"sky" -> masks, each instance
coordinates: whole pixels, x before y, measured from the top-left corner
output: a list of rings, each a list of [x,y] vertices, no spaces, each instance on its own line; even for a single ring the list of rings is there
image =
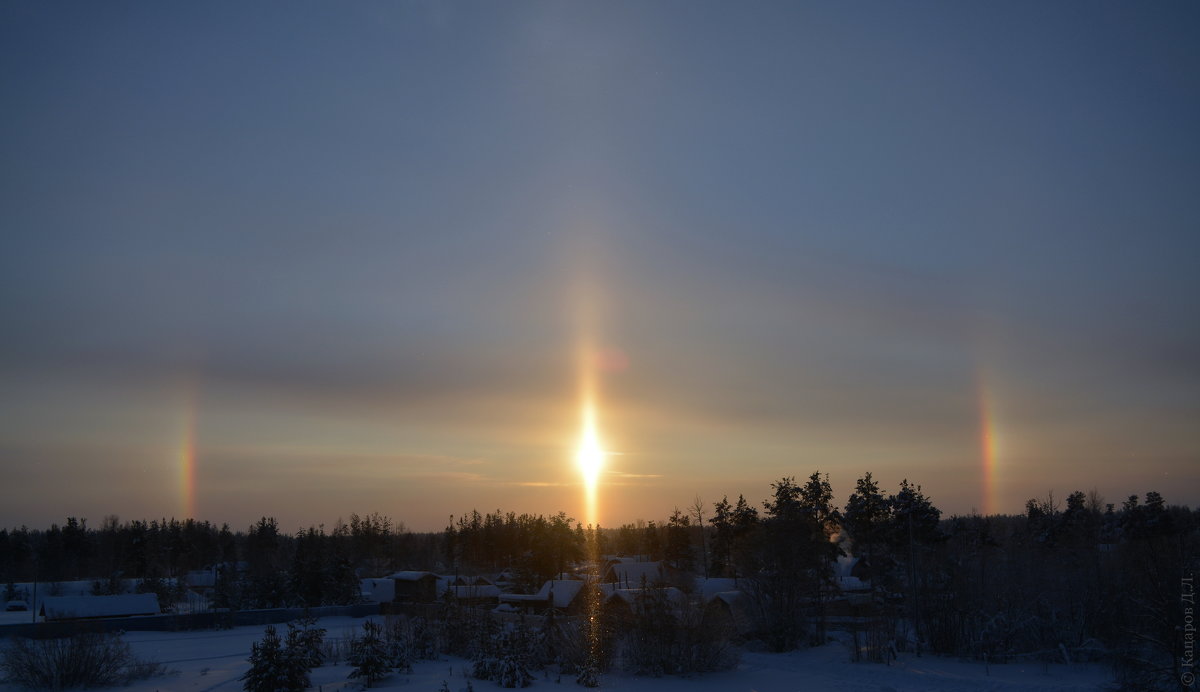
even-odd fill
[[[436,530],[470,509],[587,515],[576,456],[586,399],[605,453],[594,520],[610,527],[741,494],[758,503],[779,478],[828,472],[839,504],[868,470],[891,493],[908,478],[946,513],[1021,513],[1026,500],[1094,488],[1111,503],[1156,489],[1172,504],[1200,505],[1200,35],[1197,3],[1029,2],[411,2],[6,2],[0,8],[0,525],[41,527],[75,517],[194,517],[242,528],[266,514],[289,530],[378,511],[414,530]]]

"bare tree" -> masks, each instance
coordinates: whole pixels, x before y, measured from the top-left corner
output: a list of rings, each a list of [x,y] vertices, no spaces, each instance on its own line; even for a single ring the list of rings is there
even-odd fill
[[[696,495],[692,504],[689,508],[692,515],[696,519],[696,524],[699,529],[701,553],[701,559],[704,570],[704,577],[707,579],[709,575],[708,571],[709,569],[706,544],[704,518],[703,514],[704,510],[704,502],[700,496]]]

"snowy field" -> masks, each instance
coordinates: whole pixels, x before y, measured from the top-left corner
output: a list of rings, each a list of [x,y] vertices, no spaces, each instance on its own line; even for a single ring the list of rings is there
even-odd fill
[[[738,670],[692,678],[642,678],[612,673],[602,677],[601,689],[635,692],[699,690],[703,692],[793,692],[806,691],[869,692],[896,692],[1005,691],[1048,692],[1108,690],[1113,684],[1109,668],[1096,665],[993,665],[988,668],[981,664],[937,657],[905,655],[890,666],[849,662],[849,650],[842,644],[832,643],[823,647],[784,654],[744,653]],[[164,632],[129,632],[124,636],[139,657],[163,663],[171,674],[116,689],[132,692],[237,692],[243,688],[238,678],[246,671],[251,643],[261,638],[264,627],[254,626],[222,631]],[[469,682],[463,671],[470,664],[462,659],[448,658],[444,661],[417,663],[412,674],[394,674],[372,689],[438,692],[444,680],[454,692],[466,689]],[[347,679],[351,667],[327,665],[312,671],[313,690],[358,690],[362,685]],[[330,638],[347,637],[361,628],[363,618],[325,618],[320,621]],[[566,677],[559,683],[552,676],[538,678],[529,690],[585,690]],[[474,691],[500,689],[494,682],[469,680]],[[0,691],[9,692],[17,688],[0,685]]]

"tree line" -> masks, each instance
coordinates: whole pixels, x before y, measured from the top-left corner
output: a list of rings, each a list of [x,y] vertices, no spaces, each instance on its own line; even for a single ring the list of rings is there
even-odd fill
[[[108,516],[96,530],[74,517],[47,530],[0,529],[0,578],[8,582],[94,579],[98,594],[135,578],[143,590],[165,589],[167,580],[212,565],[237,567],[221,570],[213,604],[233,608],[344,603],[358,598],[358,578],[404,569],[426,569],[449,573],[493,573],[509,568],[520,586],[530,591],[591,555],[624,554],[664,561],[682,575],[678,585],[687,590],[693,575],[734,578],[756,617],[754,636],[776,651],[825,640],[835,600],[842,596],[835,568],[839,557],[852,554],[866,595],[852,611],[868,657],[883,658],[904,647],[999,662],[1031,659],[1115,661],[1131,686],[1156,687],[1178,678],[1184,653],[1182,588],[1200,561],[1200,517],[1187,507],[1170,506],[1157,491],[1107,504],[1097,493],[1072,492],[1062,502],[1051,496],[1029,500],[1022,514],[944,516],[918,485],[903,481],[893,494],[884,491],[869,472],[859,479],[844,506],[836,506],[828,477],[816,472],[801,482],[789,476],[772,483],[769,497],[756,506],[741,497],[674,510],[667,520],[631,523],[616,528],[584,527],[562,512],[554,516],[472,511],[451,519],[442,532],[417,534],[381,515],[356,516],[328,531],[321,525],[286,534],[267,516],[241,532],[193,520],[122,521]]]
[[[281,531],[276,519],[265,516],[243,531],[191,519],[134,520],[123,522],[113,515],[105,518],[99,528],[89,528],[86,519],[69,517],[63,525],[54,524],[48,529],[0,529],[0,576],[7,600],[19,596],[16,583],[40,582],[45,593],[53,595],[64,581],[91,580],[93,594],[114,594],[131,590],[159,593],[161,606],[169,610],[183,597],[188,572],[210,569],[217,577],[211,604],[219,608],[245,608],[347,604],[359,599],[359,575],[375,576],[402,569],[426,568],[436,562],[444,538],[438,533],[413,534],[387,517],[376,513],[363,516],[352,514],[348,523],[339,521],[331,531],[316,525],[291,534]]]

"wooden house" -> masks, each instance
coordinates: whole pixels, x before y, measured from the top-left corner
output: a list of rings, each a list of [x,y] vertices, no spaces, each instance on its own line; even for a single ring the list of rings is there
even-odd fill
[[[438,577],[434,573],[418,571],[400,571],[389,576],[394,582],[393,602],[431,603],[437,600]]]

